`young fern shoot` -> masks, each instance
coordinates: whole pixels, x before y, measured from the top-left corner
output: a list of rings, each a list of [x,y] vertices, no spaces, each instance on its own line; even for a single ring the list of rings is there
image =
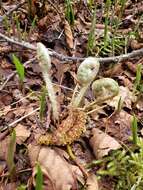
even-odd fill
[[[119,91],[119,87],[117,82],[114,80],[110,78],[101,78],[103,79],[99,79],[94,82],[93,82],[92,86],[92,90],[95,98],[97,99],[89,104],[90,105],[85,106],[84,110],[85,109],[87,109],[91,107],[96,104],[102,103],[108,100],[113,98],[113,97],[118,95]]]
[[[39,64],[41,68],[44,80],[45,80],[46,86],[48,93],[49,98],[52,106],[53,118],[54,120],[58,120],[59,116],[58,107],[56,99],[56,96],[53,88],[52,81],[51,81],[49,72],[51,68],[51,57],[50,59],[49,53],[45,46],[41,43],[37,43],[37,54],[39,62]]]
[[[98,60],[96,58],[92,57],[89,57],[85,59],[81,64],[78,69],[77,73],[77,77],[78,81],[80,84],[81,88],[78,94],[74,99],[73,97],[72,103],[73,107],[79,107],[82,100],[88,88],[91,83],[95,78],[99,70],[100,64]]]

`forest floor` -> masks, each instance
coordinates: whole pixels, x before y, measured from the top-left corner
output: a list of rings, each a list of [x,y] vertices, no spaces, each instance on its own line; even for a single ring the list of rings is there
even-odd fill
[[[122,0],[92,1],[56,0],[50,1],[30,0],[16,1],[6,0],[0,2],[0,190],[23,190],[27,189],[46,190],[143,190],[143,185],[143,0]],[[39,55],[37,42],[44,44],[46,53],[51,63],[51,68],[47,71],[43,71],[41,67],[43,52]],[[89,73],[93,80],[88,83],[85,93],[82,93],[82,99],[79,95],[86,86],[81,77],[85,74],[86,81]],[[100,62],[100,67],[95,76],[91,74],[95,72],[95,68],[89,68],[91,59],[96,62],[96,67]],[[53,92],[45,83],[44,72],[50,77]],[[84,60],[87,64],[79,77],[80,66]],[[113,96],[114,88],[118,91]],[[55,108],[53,101],[55,96]],[[109,83],[113,81],[113,86]],[[55,113],[57,108],[57,118]],[[95,57],[90,59],[87,57]]]

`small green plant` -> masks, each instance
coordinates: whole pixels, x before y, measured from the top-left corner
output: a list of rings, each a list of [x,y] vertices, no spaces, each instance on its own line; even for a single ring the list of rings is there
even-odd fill
[[[133,142],[136,146],[137,144],[138,137],[137,130],[137,119],[135,115],[134,115],[132,119],[131,125],[132,133]]]
[[[26,185],[21,184],[18,188],[17,186],[17,190],[26,190]]]
[[[100,168],[96,173],[99,179],[109,176],[112,177],[113,185],[113,189],[116,190],[142,190],[143,186],[143,139],[138,137],[137,132],[137,119],[134,115],[131,122],[132,134],[132,139],[133,145],[129,146],[131,147],[126,147],[122,149],[113,151],[107,156],[99,160],[94,161],[87,166],[88,168],[96,166],[100,166]]]
[[[66,18],[68,21],[70,25],[74,25],[74,19],[75,21],[74,15],[74,11],[72,5],[72,1],[70,0],[65,0],[66,10],[66,14],[65,12]]]
[[[120,7],[121,5],[119,15],[119,22],[122,17],[125,9],[126,1],[127,0],[120,0]]]
[[[7,32],[7,35],[11,36],[10,35],[11,28],[11,24],[7,16],[5,15],[3,18],[3,25],[5,28]]]
[[[35,190],[43,190],[43,174],[39,163],[37,163],[36,166],[37,173],[35,174],[37,174],[36,177],[36,185]]]
[[[95,37],[96,23],[96,9],[95,7],[93,14],[92,22],[90,32],[88,37],[87,50],[87,55],[93,54],[93,50],[94,50],[96,44],[95,43]]]
[[[25,70],[23,65],[20,61],[17,56],[13,54],[12,57],[14,65],[15,63],[16,70],[18,74],[20,80],[23,84],[23,81],[25,77]]]
[[[105,4],[105,22],[104,35],[104,46],[105,48],[108,44],[108,30],[109,18],[109,14],[111,6],[111,0],[107,0]]]
[[[143,92],[143,84],[141,80],[141,79],[142,65],[140,64],[137,65],[136,75],[135,82],[134,81],[134,86],[135,90]]]
[[[19,41],[23,40],[22,39],[22,34],[20,26],[20,21],[17,15],[15,13],[14,18],[16,25],[17,33]]]
[[[88,4],[91,9],[94,3],[94,0],[87,0],[87,4]]]
[[[29,37],[31,35],[35,27],[36,27],[37,15],[36,15],[33,20],[31,24],[29,32]]]
[[[15,174],[15,170],[14,155],[16,143],[16,134],[15,130],[13,130],[10,137],[10,141],[8,147],[7,162],[9,173],[11,179],[13,179],[13,178]]]
[[[33,19],[35,16],[35,10],[34,1],[32,0],[27,0],[28,6],[28,15],[30,20],[34,20]]]
[[[118,114],[121,110],[123,105],[123,101],[121,95],[120,97],[117,105],[116,112],[118,112]]]

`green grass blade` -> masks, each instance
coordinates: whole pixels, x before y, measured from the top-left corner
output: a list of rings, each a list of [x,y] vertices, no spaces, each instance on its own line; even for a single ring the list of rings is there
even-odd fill
[[[17,187],[17,190],[26,190],[26,185],[20,185],[21,186]]]
[[[87,50],[87,55],[92,54],[93,50],[95,46],[95,37],[96,23],[96,7],[93,14],[91,29],[90,28],[90,32],[88,37]]]
[[[71,0],[65,0],[66,10],[66,17],[68,21],[71,25],[74,25],[74,19],[75,21],[74,14],[74,10],[73,9]]]
[[[38,162],[36,166],[37,171],[36,180],[36,186],[35,190],[43,190],[43,174],[40,166]]]
[[[109,14],[111,5],[111,1],[109,0],[107,0],[105,4],[105,15],[106,15],[105,19],[105,23],[104,36],[104,46],[105,48],[108,44],[108,30],[109,18]]]
[[[136,146],[137,144],[138,137],[137,130],[138,126],[137,125],[137,119],[135,115],[134,115],[132,119],[131,126],[132,134],[133,142]]]
[[[13,54],[12,57],[14,65],[15,63],[16,70],[18,74],[20,81],[23,82],[25,75],[25,70],[23,65],[18,58],[18,57]]]

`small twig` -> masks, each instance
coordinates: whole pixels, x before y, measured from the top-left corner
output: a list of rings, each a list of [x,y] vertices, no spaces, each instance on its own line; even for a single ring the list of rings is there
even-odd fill
[[[32,170],[32,168],[27,168],[25,169],[16,171],[16,174],[20,174],[26,172],[31,172]],[[1,178],[4,177],[9,177],[10,174],[9,173],[5,173],[0,176]]]
[[[21,121],[27,117],[38,111],[40,108],[36,108],[36,109],[32,111],[26,115],[25,115],[20,118],[9,124],[8,123],[8,127],[13,127],[13,126]]]
[[[119,61],[124,61],[128,59],[143,55],[143,48],[141,48],[141,49],[133,51],[130,53],[124,54],[117,56],[102,58],[96,58],[98,59],[100,63],[109,63],[113,62],[115,63]],[[86,59],[86,57],[81,58],[79,57],[75,57],[65,56],[54,51],[55,50],[48,49],[49,51],[49,55],[58,59],[62,61],[69,62],[73,62],[82,61]],[[23,41],[19,42],[16,38],[10,38],[6,36],[1,33],[0,32],[0,37],[11,43],[27,48],[32,50],[36,51],[37,47],[27,42]]]
[[[18,39],[14,38],[10,38],[6,36],[1,33],[0,32],[0,37],[11,43],[24,47],[29,49],[36,50],[36,47],[27,42],[23,41],[19,42]]]
[[[14,71],[14,72],[10,74],[2,85],[1,87],[0,85],[0,91],[3,90],[3,89],[8,82],[8,81],[12,79],[13,76],[14,78],[14,76],[17,72],[18,71]],[[23,65],[26,66],[30,63],[36,60],[35,56],[34,58],[31,59],[25,62]]]

